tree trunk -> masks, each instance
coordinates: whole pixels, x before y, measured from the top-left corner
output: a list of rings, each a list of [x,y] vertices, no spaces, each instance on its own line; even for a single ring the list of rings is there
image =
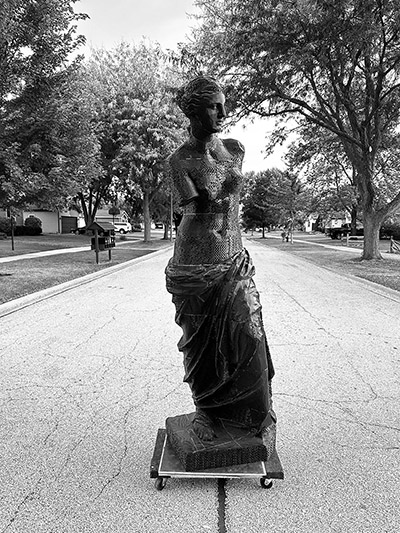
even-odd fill
[[[357,235],[357,205],[355,205],[353,204],[351,208],[351,220],[350,231],[350,235],[355,236]]]
[[[84,196],[82,193],[78,193],[78,197],[81,204],[82,211],[84,215],[84,219],[86,227],[88,224],[88,210],[85,201]]]
[[[379,237],[380,227],[382,222],[381,218],[376,216],[373,212],[364,212],[363,216],[364,234],[364,246],[363,250],[362,259],[368,260],[375,259],[383,259],[379,249]]]
[[[150,195],[148,191],[144,191],[143,202],[143,209],[144,231],[144,242],[150,242],[151,240],[151,227],[150,204]]]
[[[83,215],[84,213],[85,226],[89,226],[95,221],[95,217],[100,203],[101,197],[99,194],[94,199],[94,195],[92,191],[90,191],[88,202],[87,206],[84,195],[80,192],[78,195],[81,204]]]
[[[86,226],[90,226],[95,220],[95,216],[94,218],[93,214],[89,214],[87,219]]]
[[[359,154],[357,159],[354,163],[357,170],[356,183],[363,212],[364,240],[362,259],[366,260],[379,259],[383,259],[379,250],[379,232],[381,224],[383,220],[383,212],[378,212],[375,206],[375,193],[373,183],[374,155],[365,148],[363,153]]]
[[[169,232],[170,226],[169,221],[166,221],[163,223],[164,227],[164,231],[163,240],[168,240],[169,238]]]

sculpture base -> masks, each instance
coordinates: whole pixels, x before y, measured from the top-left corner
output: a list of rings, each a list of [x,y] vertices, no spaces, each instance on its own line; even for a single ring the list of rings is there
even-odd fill
[[[280,460],[275,449],[267,461],[257,462],[250,463],[191,472],[184,469],[179,459],[176,455],[166,435],[166,430],[161,428],[158,431],[153,455],[150,466],[150,478],[155,479],[155,486],[157,490],[162,490],[166,485],[168,478],[214,479],[219,482],[229,479],[259,479],[262,488],[266,489],[272,487],[272,479],[284,479],[284,474]]]
[[[166,432],[171,446],[183,467],[187,471],[193,472],[224,467],[266,461],[268,457],[268,452],[261,439],[249,431],[238,427],[221,425],[214,427],[216,437],[211,441],[201,441],[193,431],[192,424],[195,413],[190,413],[166,419]]]

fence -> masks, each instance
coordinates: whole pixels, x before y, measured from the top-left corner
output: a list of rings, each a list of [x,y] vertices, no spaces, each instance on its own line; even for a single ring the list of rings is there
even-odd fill
[[[346,235],[346,239],[341,239],[341,244],[347,246],[354,247],[358,247],[363,248],[364,238],[363,236],[351,236],[350,237],[348,233]]]
[[[397,241],[392,238],[394,237],[391,237],[390,242],[390,253],[400,253],[400,242]]]

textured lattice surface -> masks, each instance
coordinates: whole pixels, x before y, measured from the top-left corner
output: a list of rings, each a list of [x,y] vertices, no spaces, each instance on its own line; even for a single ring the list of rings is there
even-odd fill
[[[265,428],[264,429],[262,433],[262,440],[265,447],[267,451],[268,458],[272,456],[275,451],[276,447],[276,423],[272,422],[270,425]]]
[[[177,347],[184,353],[185,380],[190,386],[197,413],[208,417],[213,428],[215,421],[223,419],[259,434],[264,427],[270,426],[274,419],[270,411],[268,381],[273,377],[274,371],[263,326],[259,296],[252,279],[254,270],[250,257],[242,244],[239,223],[239,197],[243,179],[241,169],[244,150],[240,142],[230,139],[221,141],[215,136],[207,143],[192,137],[170,157],[173,180],[184,207],[184,214],[178,230],[173,257],[166,269],[167,286],[176,307],[176,322],[182,327],[183,335]],[[233,448],[229,453],[233,462],[253,461],[253,447],[251,443],[245,447]],[[196,428],[199,435],[203,433],[196,421]],[[171,434],[171,441],[178,437]],[[267,448],[262,447],[264,455]]]
[[[254,271],[252,263],[246,250],[242,250],[229,261],[215,265],[177,266],[170,262],[167,267],[167,289],[172,293],[176,309],[176,323],[181,326],[183,334],[178,344],[179,348],[184,354],[185,380],[190,386],[196,408],[204,412],[211,418],[224,418],[260,431],[269,416],[269,399],[268,380],[272,378],[274,371],[262,324],[261,307],[259,296],[252,279]]]
[[[261,438],[255,437],[253,433],[236,427],[219,425],[215,426],[216,438],[211,442],[206,442],[199,440],[192,428],[194,413],[166,419],[166,429],[169,441],[185,470],[194,472],[204,470],[268,460],[268,453]]]
[[[237,141],[229,139],[223,141],[215,137],[210,143],[205,144],[192,137],[170,159],[174,184],[184,206],[183,218],[179,226],[175,245],[174,262],[181,264],[212,264],[221,262],[231,257],[242,248],[242,243],[238,220],[239,198],[243,177],[241,173],[241,165],[244,153],[242,145]]]

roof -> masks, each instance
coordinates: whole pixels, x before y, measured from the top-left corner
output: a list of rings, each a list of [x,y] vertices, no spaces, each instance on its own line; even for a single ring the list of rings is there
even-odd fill
[[[97,229],[99,231],[109,231],[113,230],[114,232],[115,228],[114,225],[108,222],[98,222],[96,221],[89,225],[86,229],[89,230],[95,230]]]

